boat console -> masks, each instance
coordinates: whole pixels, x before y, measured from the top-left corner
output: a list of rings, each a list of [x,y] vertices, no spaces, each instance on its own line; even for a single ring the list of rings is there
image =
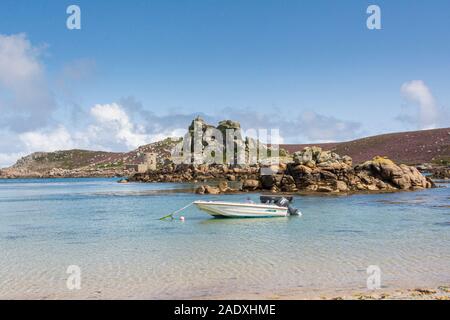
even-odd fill
[[[260,196],[260,199],[261,203],[266,204],[274,204],[281,207],[287,207],[290,215],[299,215],[299,211],[298,209],[293,207],[291,204],[293,201],[293,197],[291,196],[275,196],[269,195],[271,196]]]

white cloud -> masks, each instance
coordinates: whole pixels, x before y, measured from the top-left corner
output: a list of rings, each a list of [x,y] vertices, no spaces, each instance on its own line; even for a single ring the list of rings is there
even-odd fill
[[[3,115],[0,119],[0,125],[10,128],[14,131],[20,132],[41,127],[47,124],[52,112],[56,109],[56,103],[47,83],[43,66],[39,59],[42,49],[31,44],[25,34],[5,35],[0,35],[0,111]]]
[[[114,138],[116,143],[120,143],[129,148],[134,148],[149,143],[149,141],[153,141],[155,137],[146,133],[144,127],[132,123],[127,113],[123,109],[122,107],[115,103],[111,104],[95,105],[90,112],[95,121],[94,125],[90,126],[89,131],[90,134],[96,136],[102,135],[105,133]]]
[[[301,111],[297,114],[291,114],[287,115],[280,111],[271,114],[248,110],[244,111],[238,110],[231,108],[226,108],[217,119],[223,120],[224,118],[233,119],[241,122],[241,126],[244,130],[253,129],[257,130],[260,129],[279,129],[280,135],[279,140],[285,143],[315,143],[337,141],[345,141],[360,137],[362,135],[361,128],[361,124],[357,122],[339,119],[332,116],[325,116],[313,111]]]
[[[54,130],[46,131],[37,131],[27,132],[19,135],[20,140],[22,141],[27,150],[31,152],[40,151],[46,152],[51,151],[74,148],[76,144],[73,140],[71,135],[66,128],[61,125]]]
[[[17,161],[17,160],[26,155],[26,153],[22,152],[18,153],[0,153],[0,169],[3,168],[8,167]]]
[[[312,111],[308,111],[301,114],[297,120],[297,125],[294,126],[298,132],[306,137],[308,142],[328,142],[345,141],[357,138],[360,134],[361,124],[357,122],[343,120],[330,116],[322,115]]]
[[[401,92],[405,99],[419,106],[419,113],[416,118],[420,129],[433,129],[439,127],[440,118],[439,109],[437,105],[436,101],[431,91],[425,83],[421,80],[415,80],[408,82],[404,83],[401,87]]]
[[[37,51],[26,38],[25,34],[22,34],[7,36],[0,34],[0,83],[8,88],[14,88],[19,84],[40,77],[42,72],[41,66],[37,59]]]
[[[99,122],[108,124],[117,125],[120,127],[129,127],[130,125],[129,119],[127,115],[121,107],[118,104],[114,103],[112,104],[108,104],[102,105],[98,104],[93,107],[90,112],[93,117]]]
[[[144,127],[133,122],[123,108],[118,104],[114,103],[110,104],[97,104],[91,108],[89,114],[90,118],[87,126],[78,130],[70,130],[61,124],[55,128],[40,129],[17,134],[20,152],[6,152],[0,153],[0,167],[12,165],[16,160],[24,155],[39,151],[46,152],[50,152],[58,150],[79,149],[83,149],[113,151],[128,151],[149,143],[161,140],[172,134],[177,134],[181,131],[172,131],[156,133],[150,133],[146,132]]]

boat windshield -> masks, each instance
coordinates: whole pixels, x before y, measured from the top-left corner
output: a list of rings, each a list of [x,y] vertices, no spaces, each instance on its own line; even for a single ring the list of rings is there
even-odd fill
[[[274,203],[278,203],[282,201],[283,199],[288,201],[290,204],[293,200],[293,197],[285,196],[287,197],[281,196],[260,196],[260,199],[261,203],[267,204]]]

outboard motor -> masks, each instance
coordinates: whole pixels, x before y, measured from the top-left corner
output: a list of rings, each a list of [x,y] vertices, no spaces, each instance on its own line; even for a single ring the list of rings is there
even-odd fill
[[[275,201],[275,204],[281,207],[288,207],[289,205],[289,200],[283,197],[281,197]]]
[[[287,207],[289,215],[299,215],[299,210],[293,207],[290,203],[291,201],[286,198],[282,197],[276,201],[276,203],[277,205],[283,207]]]
[[[299,211],[298,209],[293,207],[289,204],[288,207],[288,211],[290,215],[300,215]]]

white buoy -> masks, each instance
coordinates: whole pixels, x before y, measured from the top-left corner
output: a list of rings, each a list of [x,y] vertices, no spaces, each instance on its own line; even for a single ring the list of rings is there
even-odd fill
[[[180,219],[181,221],[185,221],[185,217],[183,216],[181,216]]]

